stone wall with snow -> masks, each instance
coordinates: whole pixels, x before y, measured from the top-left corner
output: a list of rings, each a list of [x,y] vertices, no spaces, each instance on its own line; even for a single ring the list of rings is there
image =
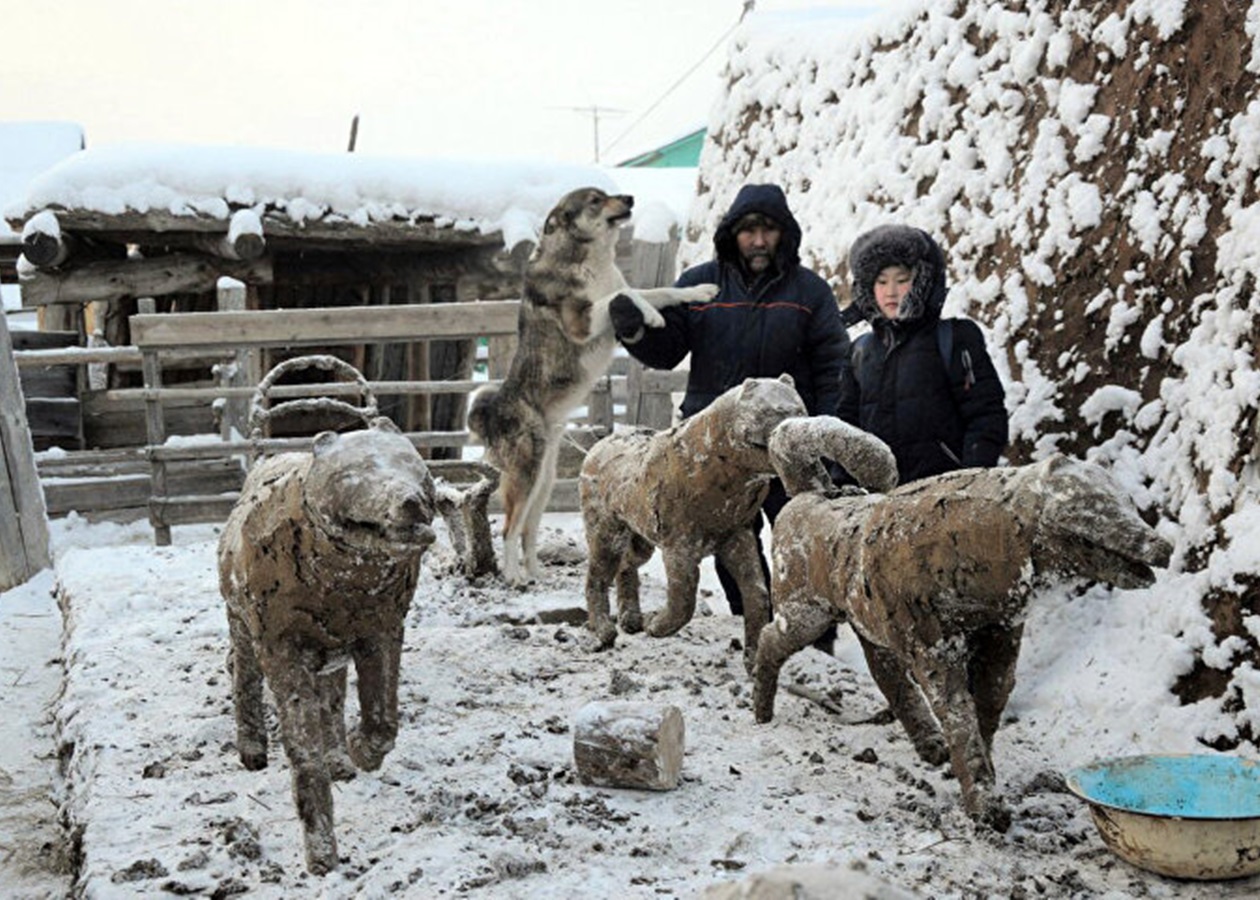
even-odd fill
[[[741,183],[767,181],[783,184],[804,229],[803,258],[833,282],[842,305],[848,302],[846,254],[854,237],[876,224],[897,220],[927,229],[947,246],[952,288],[945,314],[971,316],[985,325],[1008,388],[1014,463],[1059,451],[1109,464],[1143,509],[1178,543],[1174,570],[1203,600],[1206,628],[1192,622],[1181,632],[1197,660],[1178,686],[1187,696],[1220,695],[1244,738],[1259,733],[1260,677],[1252,663],[1260,630],[1260,525],[1256,463],[1260,373],[1254,360],[1260,317],[1255,285],[1260,265],[1260,210],[1255,183],[1260,160],[1260,4],[1217,0],[1189,5],[1182,0],[1028,0],[997,4],[976,0],[935,0],[913,4],[856,35],[843,19],[749,17],[731,44],[725,94],[713,109],[683,262],[709,256],[713,227]]]

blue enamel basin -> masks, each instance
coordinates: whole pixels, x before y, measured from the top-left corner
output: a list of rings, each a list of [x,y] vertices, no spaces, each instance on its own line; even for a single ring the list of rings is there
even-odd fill
[[[1155,872],[1180,878],[1211,879],[1247,877],[1260,871],[1260,763],[1224,754],[1183,754],[1120,757],[1101,761],[1067,772],[1067,788],[1089,803],[1092,818],[1107,846],[1130,863]]]

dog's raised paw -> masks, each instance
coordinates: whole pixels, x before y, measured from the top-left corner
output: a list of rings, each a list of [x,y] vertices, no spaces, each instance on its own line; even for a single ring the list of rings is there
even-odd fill
[[[645,305],[642,310],[643,314],[644,326],[652,328],[660,328],[665,325],[665,321],[660,312],[653,308]]]
[[[692,296],[690,302],[702,302],[710,300],[716,297],[720,289],[718,285],[714,284],[700,284],[691,288]]]

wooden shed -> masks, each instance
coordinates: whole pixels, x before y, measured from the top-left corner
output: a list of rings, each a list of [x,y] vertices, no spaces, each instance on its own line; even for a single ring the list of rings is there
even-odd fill
[[[39,176],[7,221],[21,236],[22,306],[41,309],[46,327],[77,334],[81,345],[96,349],[84,382],[80,448],[149,461],[170,436],[244,433],[248,407],[240,394],[286,357],[316,353],[343,359],[378,390],[374,401],[437,460],[459,458],[469,380],[481,363],[497,378],[510,358],[515,311],[502,307],[490,316],[471,316],[465,304],[518,298],[522,268],[547,210],[569,189],[590,184],[615,189],[604,169],[560,165],[384,160],[350,154],[323,155],[236,148],[144,146],[87,150]],[[675,241],[635,243],[627,233],[620,262],[632,284],[651,287],[673,279]],[[444,316],[434,333],[412,333],[404,323],[437,322],[433,317],[402,315],[410,307],[446,305],[470,322],[461,327]],[[230,491],[240,470],[214,475],[202,467],[190,475],[201,493]],[[162,315],[189,325],[186,345],[159,326]],[[372,310],[360,335],[347,309]],[[216,322],[242,336],[236,341],[215,338]],[[337,336],[335,345],[313,345],[311,333]],[[252,314],[267,333],[255,341],[248,324]],[[317,423],[295,422],[292,434],[311,434]],[[148,473],[136,472],[137,491],[148,491]],[[323,329],[330,310],[337,310],[336,327]],[[229,314],[192,321],[182,314]],[[213,401],[195,387],[218,387]],[[50,514],[60,504],[49,496]]]

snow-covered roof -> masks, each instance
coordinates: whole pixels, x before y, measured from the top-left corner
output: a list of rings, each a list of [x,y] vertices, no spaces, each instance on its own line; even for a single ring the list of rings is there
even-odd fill
[[[110,215],[158,212],[178,217],[226,219],[237,209],[249,208],[299,224],[332,221],[364,226],[387,222],[420,222],[485,234],[502,231],[506,245],[534,236],[537,223],[564,192],[582,186],[615,187],[599,168],[529,161],[473,162],[444,159],[408,159],[256,148],[168,144],[120,144],[84,150],[33,180],[24,196],[4,211],[8,219],[22,219],[44,208],[90,211]]]
[[[0,122],[0,209],[19,199],[34,176],[61,160],[81,150],[84,140],[82,128],[76,124],[64,122]],[[0,243],[15,242],[18,236],[0,218]]]
[[[273,219],[279,216],[300,226],[334,222],[366,227],[384,223],[423,223],[483,234],[501,232],[506,246],[534,238],[548,210],[568,191],[585,185],[620,191],[631,180],[660,206],[641,202],[639,212],[677,224],[687,208],[673,182],[614,174],[605,168],[528,160],[473,161],[432,158],[388,158],[346,153],[336,154],[257,148],[167,144],[122,144],[82,151],[34,179],[21,197],[3,211],[11,222],[20,222],[45,209],[72,210],[111,216],[152,213],[195,219],[227,220],[238,209],[252,209]],[[685,186],[688,202],[694,184]],[[658,225],[643,223],[655,233]]]

